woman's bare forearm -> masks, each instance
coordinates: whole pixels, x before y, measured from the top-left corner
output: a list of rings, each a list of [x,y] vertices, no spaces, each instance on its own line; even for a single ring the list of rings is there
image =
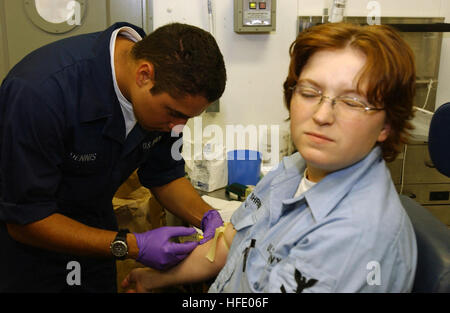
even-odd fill
[[[138,269],[128,277],[126,284],[134,281],[142,286],[144,290],[150,291],[152,289],[162,288],[167,286],[205,281],[216,276],[225,264],[229,247],[236,232],[231,224],[228,225],[223,234],[218,237],[217,241],[214,261],[212,262],[206,257],[213,243],[213,239],[195,248],[191,254],[184,260],[176,266],[166,271],[158,271],[151,269]]]

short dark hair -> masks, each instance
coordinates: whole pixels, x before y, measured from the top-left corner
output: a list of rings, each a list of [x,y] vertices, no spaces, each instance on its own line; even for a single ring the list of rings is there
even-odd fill
[[[299,34],[296,40],[290,46],[290,52],[291,60],[288,75],[284,84],[284,100],[289,111],[292,97],[292,91],[291,87],[296,85],[302,71],[311,56],[318,51],[325,50],[342,49],[348,46],[364,53],[367,57],[367,61],[360,74],[357,86],[359,92],[362,82],[368,82],[367,98],[370,103],[385,108],[387,121],[391,127],[390,133],[387,139],[380,144],[384,159],[388,162],[393,161],[400,152],[401,145],[408,142],[409,132],[413,127],[410,121],[414,117],[413,104],[415,93],[415,81],[416,77],[414,55],[412,50],[408,45],[393,28],[383,25],[364,26],[345,23],[330,23],[312,27]]]
[[[171,23],[157,29],[135,44],[132,50],[133,57],[138,60],[143,59],[152,63],[154,67],[154,85],[150,91],[153,95],[165,92],[176,99],[191,95],[199,95],[204,97],[210,102],[217,100],[224,92],[226,80],[226,71],[223,57],[214,38],[210,33],[192,25],[177,23]]]

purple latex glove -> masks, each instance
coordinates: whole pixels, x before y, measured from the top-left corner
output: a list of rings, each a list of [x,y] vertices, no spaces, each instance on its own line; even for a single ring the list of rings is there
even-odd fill
[[[205,213],[202,219],[201,224],[201,228],[203,232],[203,233],[204,238],[198,243],[202,244],[214,238],[216,228],[223,226],[223,221],[220,215],[216,210],[212,209]]]
[[[172,237],[179,236],[188,236],[197,232],[194,228],[180,227],[182,226],[172,227],[165,226],[167,227],[162,227],[142,233],[134,233],[139,251],[137,261],[147,266],[160,270],[165,270],[175,265],[184,259],[199,243],[195,241],[182,243],[175,243],[168,240]]]

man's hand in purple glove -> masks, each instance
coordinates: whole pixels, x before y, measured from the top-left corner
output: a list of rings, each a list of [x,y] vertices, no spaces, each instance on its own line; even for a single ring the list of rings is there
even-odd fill
[[[194,228],[180,227],[162,227],[142,233],[134,233],[139,251],[137,261],[147,266],[160,270],[165,270],[177,264],[189,255],[189,254],[199,243],[195,241],[182,243],[175,243],[168,240],[172,237],[179,236],[187,236],[192,235],[196,232]]]
[[[217,211],[213,209],[205,213],[203,217],[201,222],[201,226],[203,233],[204,238],[200,241],[200,245],[214,238],[216,228],[223,226],[223,221],[220,215]]]

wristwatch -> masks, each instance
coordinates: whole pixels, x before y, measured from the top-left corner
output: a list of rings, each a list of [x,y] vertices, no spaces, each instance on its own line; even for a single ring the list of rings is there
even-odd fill
[[[119,260],[124,260],[126,257],[128,253],[128,247],[126,237],[127,239],[127,233],[129,233],[129,229],[120,229],[117,234],[114,240],[111,242],[110,247],[111,252],[114,257]]]

